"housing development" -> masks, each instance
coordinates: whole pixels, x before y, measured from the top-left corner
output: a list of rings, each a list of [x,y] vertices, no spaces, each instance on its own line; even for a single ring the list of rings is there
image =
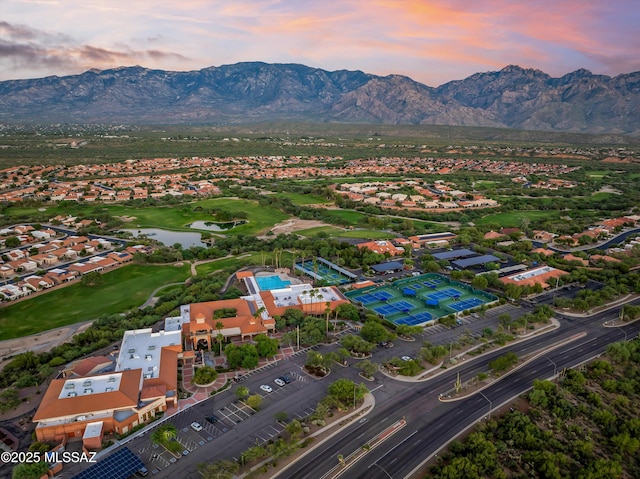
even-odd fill
[[[404,157],[376,138],[377,158],[299,153],[298,146],[310,147],[308,138],[290,138],[276,142],[287,153],[138,158],[117,162],[54,162],[8,166],[0,170],[0,371],[2,472],[22,471],[29,451],[35,477],[253,477],[257,478],[422,477],[429,473],[461,477],[508,477],[494,470],[471,474],[454,456],[461,443],[442,449],[473,426],[498,431],[498,417],[521,421],[527,408],[549,406],[559,383],[572,381],[594,357],[630,348],[629,358],[637,356],[637,341],[611,349],[609,344],[633,341],[640,329],[640,154],[633,149],[488,145],[410,146],[416,154]],[[636,447],[625,445],[617,461],[625,473],[590,477],[633,477],[640,469]],[[631,397],[631,390],[609,384],[611,397],[589,396],[593,404]],[[344,139],[323,139],[310,144],[349,149]],[[537,476],[551,458],[529,460]],[[638,431],[626,423],[616,426],[638,442]],[[83,148],[83,139],[64,140],[65,148]],[[247,139],[223,138],[223,142],[255,144]],[[511,478],[527,468],[516,460]]]

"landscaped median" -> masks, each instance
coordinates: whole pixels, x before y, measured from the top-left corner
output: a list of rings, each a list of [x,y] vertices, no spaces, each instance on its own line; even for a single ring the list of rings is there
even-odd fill
[[[582,332],[543,350],[534,352],[522,358],[515,357],[515,361],[511,361],[511,357],[508,357],[509,353],[497,358],[495,365],[499,369],[502,365],[506,366],[504,371],[497,371],[501,374],[491,376],[485,373],[486,378],[474,381],[474,379],[462,383],[459,379],[453,388],[440,394],[439,400],[443,402],[455,401],[467,398],[473,394],[478,393],[492,384],[496,381],[504,378],[529,362],[547,353],[572,342],[585,336],[586,332]],[[490,365],[495,362],[491,361]],[[500,360],[504,357],[504,361]]]
[[[324,479],[335,479],[341,476],[349,467],[355,463],[370,451],[378,446],[405,426],[407,422],[403,419],[396,422],[366,443],[362,445],[362,447],[346,457],[338,456],[338,464],[321,478]]]

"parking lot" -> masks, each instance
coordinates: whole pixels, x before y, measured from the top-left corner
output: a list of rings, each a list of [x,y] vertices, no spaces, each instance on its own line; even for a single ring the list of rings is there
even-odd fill
[[[179,461],[181,457],[187,456],[199,448],[204,446],[234,429],[239,424],[258,413],[238,398],[232,401],[218,402],[213,398],[204,403],[187,409],[167,420],[177,428],[176,441],[183,446],[182,455],[178,458],[161,446],[152,443],[148,435],[133,452],[138,453],[151,475],[155,475]],[[259,394],[263,399],[263,408],[275,403],[291,394],[291,388],[298,389],[313,380],[300,370],[290,370],[286,375],[288,383],[281,381],[282,386],[275,383],[275,377],[262,383],[271,387],[271,391],[262,390],[259,385],[249,387],[251,394]],[[273,422],[254,431],[245,437],[246,448],[266,443],[276,437],[284,430],[286,423],[277,422],[274,417]],[[313,413],[317,399],[309,399],[306,404],[303,400],[287,420],[304,418]],[[244,379],[248,378],[254,373],[250,373]]]

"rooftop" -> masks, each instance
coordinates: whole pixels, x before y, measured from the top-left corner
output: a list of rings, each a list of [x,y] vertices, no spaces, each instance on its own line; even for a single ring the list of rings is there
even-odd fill
[[[142,369],[144,379],[158,378],[160,371],[161,350],[163,347],[181,345],[181,333],[179,330],[173,331],[162,331],[153,333],[151,328],[127,331],[124,335],[118,359],[116,365],[116,371],[121,371],[137,369]]]

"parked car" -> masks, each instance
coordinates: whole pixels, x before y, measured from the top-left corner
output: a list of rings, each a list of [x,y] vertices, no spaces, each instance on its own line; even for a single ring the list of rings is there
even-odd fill
[[[289,384],[291,381],[290,377],[286,375],[283,375],[278,378],[285,382],[285,384]]]
[[[271,393],[273,390],[270,386],[266,385],[261,385],[260,388],[263,391],[269,393]]]
[[[280,378],[276,378],[274,381],[279,387],[285,386],[286,383],[281,379]]]
[[[205,419],[209,422],[213,424],[218,422],[219,419],[214,415],[209,415],[211,416],[206,416]]]
[[[202,431],[203,427],[197,422],[193,421],[190,426],[193,430],[197,432]]]
[[[412,359],[411,357],[407,356],[403,356],[400,358],[404,361],[411,361]]]

